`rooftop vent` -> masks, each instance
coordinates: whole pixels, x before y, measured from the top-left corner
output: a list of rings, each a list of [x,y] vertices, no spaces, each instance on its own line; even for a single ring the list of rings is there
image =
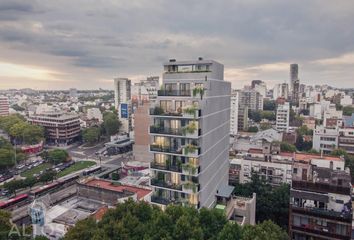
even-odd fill
[[[201,57],[199,57],[198,60],[201,61],[204,59]]]
[[[170,59],[169,62],[176,62],[176,59]]]

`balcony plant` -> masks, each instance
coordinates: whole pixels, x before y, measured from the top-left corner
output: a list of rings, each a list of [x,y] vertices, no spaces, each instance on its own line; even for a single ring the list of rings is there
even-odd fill
[[[196,172],[197,168],[190,163],[186,163],[188,164],[185,164],[182,166],[183,170],[187,172],[191,175],[194,175]]]
[[[196,97],[198,93],[200,96],[202,100],[204,93],[204,88],[199,86],[196,86],[193,90],[193,96]]]
[[[156,106],[153,111],[154,115],[160,115],[164,114],[164,109],[162,107],[158,106]]]
[[[183,184],[183,185],[185,189],[189,189],[193,191],[193,193],[196,193],[197,188],[197,184],[194,183],[190,181],[187,182]]]
[[[188,107],[183,110],[183,112],[187,114],[192,115],[193,115],[195,119],[196,115],[196,113],[197,107],[195,105],[192,105]]]
[[[194,134],[195,130],[197,129],[197,125],[195,121],[190,122],[187,126],[186,126],[182,128],[182,131],[183,135],[190,134]]]
[[[184,151],[185,155],[188,155],[189,153],[193,153],[197,150],[197,146],[196,146],[192,144],[188,144],[184,147]]]

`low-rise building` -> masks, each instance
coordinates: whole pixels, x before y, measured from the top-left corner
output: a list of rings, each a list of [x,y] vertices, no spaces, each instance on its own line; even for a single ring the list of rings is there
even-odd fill
[[[291,239],[351,239],[352,221],[351,186],[351,178],[349,172],[344,170],[344,159],[335,157],[326,157],[326,158],[314,160],[296,159],[293,168],[293,173],[292,184],[290,192],[289,234]]]
[[[79,117],[76,113],[53,112],[43,112],[40,114],[34,114],[29,116],[28,120],[31,124],[40,126],[44,127],[46,133],[46,137],[47,143],[64,144],[69,144],[73,142],[73,141],[77,139],[80,133],[80,122]]]
[[[0,96],[0,116],[5,116],[9,115],[9,102],[8,98],[4,96]]]
[[[327,154],[331,152],[338,147],[338,138],[339,134],[338,132],[338,128],[333,129],[331,128],[326,128],[322,126],[317,126],[313,134],[313,149],[314,149],[325,154]]]
[[[287,132],[289,129],[290,110],[290,105],[287,101],[286,103],[278,105],[277,109],[276,118],[276,129],[279,131]]]
[[[349,154],[354,155],[354,128],[342,128],[340,129],[339,129],[338,148],[343,149]]]

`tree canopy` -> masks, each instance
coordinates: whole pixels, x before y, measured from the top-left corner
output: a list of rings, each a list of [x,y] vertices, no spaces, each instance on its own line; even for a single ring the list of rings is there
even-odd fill
[[[101,130],[97,127],[89,127],[91,128],[84,129],[82,134],[84,142],[86,142],[92,144],[99,142],[101,134]]]
[[[69,155],[67,151],[62,149],[55,149],[50,151],[49,150],[47,157],[49,161],[53,164],[57,164],[67,161],[69,157]]]
[[[251,182],[243,184],[236,184],[234,194],[247,197],[251,197],[253,193],[257,193],[256,210],[256,222],[262,222],[267,220],[271,220],[283,228],[287,230],[288,222],[289,201],[290,195],[290,186],[287,184],[282,184],[276,187],[273,187],[259,176],[257,173],[253,173],[251,178]]]
[[[118,133],[121,125],[121,123],[118,119],[117,115],[111,112],[104,112],[103,117],[103,124],[105,132],[108,136],[110,136]]]
[[[44,130],[41,126],[32,125],[26,122],[26,121],[22,116],[18,115],[14,114],[16,115],[12,115],[1,117],[0,118],[0,129],[2,129],[9,134],[13,141],[14,141],[18,144],[22,143],[31,145],[39,143],[44,137]]]
[[[354,107],[352,106],[347,106],[343,107],[343,115],[347,116],[351,116],[354,112]]]
[[[263,236],[270,236],[275,240],[283,240],[287,239],[287,235],[281,228],[270,221],[264,222],[256,226],[247,226],[241,227],[236,224],[229,223],[223,213],[215,209],[202,209],[198,211],[194,208],[171,205],[164,211],[157,207],[144,202],[137,203],[129,199],[127,202],[118,204],[116,208],[108,210],[101,221],[97,222],[92,218],[80,221],[65,234],[64,240],[99,240],[120,239],[124,240],[133,239],[146,239],[157,240],[161,239],[178,240],[192,239],[199,240],[208,239],[212,240],[245,239],[264,239]]]

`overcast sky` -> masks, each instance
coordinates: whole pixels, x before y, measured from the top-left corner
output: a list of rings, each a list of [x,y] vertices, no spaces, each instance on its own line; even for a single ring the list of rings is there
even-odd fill
[[[328,84],[338,87],[354,87],[354,1],[350,0],[335,1],[331,0],[298,0],[294,1],[274,0],[212,0],[140,0],[65,0],[47,1],[17,0],[0,0],[0,89],[29,87],[37,89],[67,89],[71,87],[86,89],[112,88],[113,77],[126,77],[137,80],[153,75],[161,75],[163,62],[171,58],[182,60],[196,59],[200,56],[206,59],[213,59],[225,64],[225,79],[232,82],[234,88],[240,88],[254,79],[263,79],[269,86],[289,80],[289,64],[295,62],[299,64],[299,73],[300,81],[307,84]]]

